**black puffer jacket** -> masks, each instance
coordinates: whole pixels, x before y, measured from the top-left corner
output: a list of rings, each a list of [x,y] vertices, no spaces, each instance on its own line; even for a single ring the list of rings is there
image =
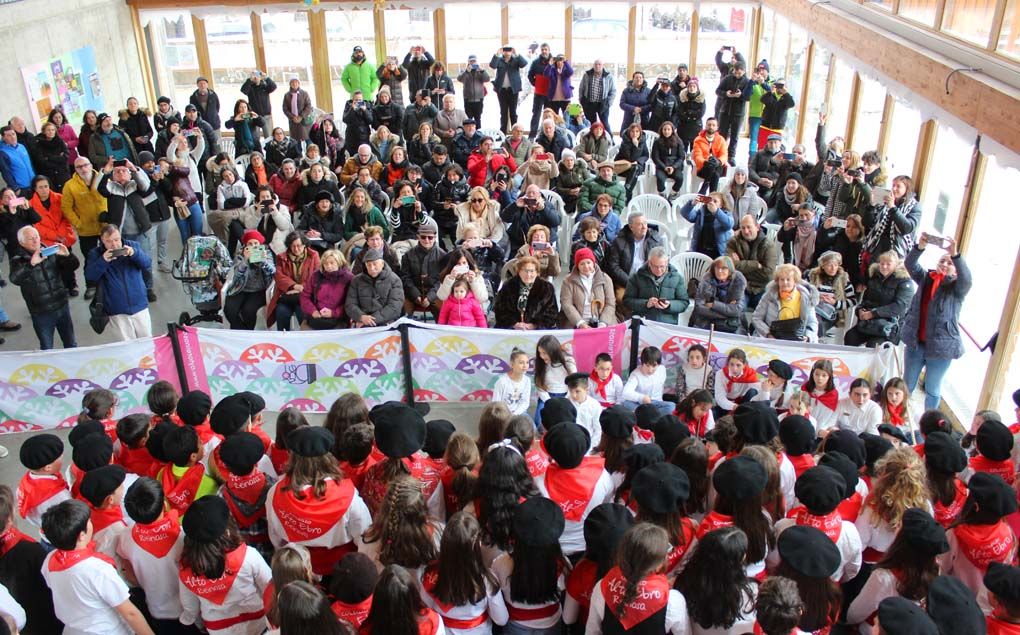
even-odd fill
[[[626,224],[612,243],[607,263],[607,272],[613,280],[616,286],[625,287],[630,277],[630,270],[633,263],[634,251],[634,238],[630,227]],[[652,248],[663,245],[658,235],[658,229],[649,225],[643,244],[645,261],[647,261],[648,254]]]
[[[662,124],[667,121],[672,122],[676,127],[678,118],[679,106],[676,95],[671,92],[666,93],[656,88],[651,91],[649,99],[649,108],[651,112],[648,123],[648,129],[657,133]]]
[[[323,241],[332,245],[342,242],[344,227],[344,216],[338,204],[334,203],[332,209],[324,215],[320,214],[316,208],[317,204],[314,200],[303,207],[301,216],[297,229],[305,232],[312,230],[318,231]]]
[[[32,254],[19,246],[12,259],[10,277],[12,283],[19,286],[26,305],[31,315],[38,315],[57,312],[67,307],[69,295],[63,282],[61,266],[78,266],[75,259],[49,257],[45,258],[36,266],[31,265]]]
[[[859,305],[859,309],[875,312],[876,317],[897,324],[905,315],[910,305],[914,292],[915,286],[908,273],[904,267],[900,266],[887,277],[883,277],[879,271],[879,266],[876,262],[870,266],[866,287]]]
[[[60,192],[64,184],[71,176],[68,161],[68,149],[65,142],[58,135],[49,140],[42,134],[35,136],[35,142],[30,148],[31,159],[37,173],[49,177],[53,191]]]
[[[402,283],[405,297],[413,300],[424,295],[430,302],[434,302],[440,281],[440,274],[445,264],[446,258],[446,253],[442,248],[435,246],[431,249],[425,251],[420,245],[416,245],[403,256],[400,267]]]

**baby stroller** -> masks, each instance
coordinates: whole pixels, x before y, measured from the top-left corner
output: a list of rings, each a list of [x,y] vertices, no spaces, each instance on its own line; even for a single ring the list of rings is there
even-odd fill
[[[180,326],[191,326],[201,322],[213,322],[222,323],[222,318],[219,313],[222,305],[220,292],[231,268],[232,260],[224,244],[214,236],[192,236],[186,242],[181,258],[174,262],[171,276],[180,282],[199,313],[193,317],[186,311],[182,312],[179,318]]]

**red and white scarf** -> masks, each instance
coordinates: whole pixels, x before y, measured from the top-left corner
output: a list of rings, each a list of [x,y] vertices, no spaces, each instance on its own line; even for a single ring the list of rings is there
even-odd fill
[[[1013,485],[1016,478],[1016,469],[1011,459],[1007,459],[1002,461],[994,461],[980,454],[970,458],[968,466],[975,472],[983,472],[1000,476],[1009,484]]]
[[[176,543],[181,531],[178,511],[171,509],[160,519],[148,524],[136,523],[131,529],[131,536],[135,543],[142,549],[157,558],[165,557]]]
[[[184,475],[179,479],[173,474],[172,465],[168,464],[162,471],[160,477],[166,499],[172,509],[176,510],[182,515],[195,499],[205,473],[204,466],[200,463],[188,468]]]
[[[713,510],[706,515],[699,525],[697,531],[696,535],[698,539],[702,538],[706,534],[718,529],[733,526],[733,517],[729,515],[725,515]]]
[[[354,604],[349,604],[336,599],[332,604],[331,608],[334,614],[340,619],[352,624],[355,628],[359,628],[367,618],[370,612],[372,604],[373,596],[370,596],[358,603]]]
[[[992,615],[986,617],[987,635],[1020,635],[1020,623],[1012,622],[1002,618],[998,618]]]
[[[48,569],[52,572],[57,572],[64,571],[89,558],[95,558],[107,563],[116,569],[117,567],[113,559],[108,556],[97,551],[95,542],[93,540],[85,549],[79,550],[57,550],[52,553],[48,562]]]
[[[560,506],[567,520],[576,522],[580,521],[591,500],[595,488],[604,470],[605,459],[601,457],[589,456],[584,458],[579,466],[571,469],[565,469],[554,463],[548,466],[545,476],[545,487],[550,498]]]
[[[855,491],[851,496],[843,500],[837,508],[837,511],[844,520],[854,523],[859,516],[863,505],[863,498],[861,494]]]
[[[953,501],[947,506],[936,500],[933,505],[934,509],[934,519],[944,528],[948,529],[951,524],[956,520],[960,513],[968,495],[967,486],[960,479],[955,479],[954,484],[955,496]]]
[[[19,514],[23,518],[27,518],[28,514],[42,503],[63,491],[68,491],[68,485],[61,475],[33,475],[26,472],[19,484],[16,494]]]
[[[1016,560],[1016,538],[1012,530],[1005,521],[1000,521],[992,525],[960,525],[954,528],[954,532],[961,551],[971,563],[983,573],[991,562],[1000,562],[1012,565]]]
[[[790,512],[788,516],[794,520],[796,525],[812,527],[821,531],[835,543],[839,540],[841,534],[843,519],[840,515],[838,509],[828,514],[821,516],[814,515],[809,512],[806,507],[800,506]]]
[[[816,462],[813,456],[809,453],[804,455],[795,456],[787,454],[787,456],[794,468],[796,476],[799,478],[802,473],[811,468],[816,466]]]
[[[8,529],[0,534],[0,557],[4,556],[19,543],[23,541],[36,542],[34,539],[20,531],[12,522]]]
[[[724,377],[726,381],[726,393],[728,397],[731,394],[735,384],[740,383],[752,384],[758,382],[758,374],[751,366],[745,365],[742,374],[735,377],[730,375],[728,365],[722,369]]]
[[[191,568],[181,565],[179,573],[179,579],[186,588],[197,596],[219,606],[223,604],[241,570],[248,545],[242,544],[224,556],[224,570],[220,578],[212,579],[194,573]]]
[[[347,479],[341,481],[327,480],[325,494],[320,498],[315,497],[309,489],[305,489],[303,499],[297,499],[289,487],[290,477],[284,477],[280,482],[273,499],[274,510],[283,527],[289,541],[296,542],[312,540],[326,533],[343,518],[349,508],[355,492],[353,484]]]
[[[606,609],[618,619],[624,630],[629,630],[664,609],[668,605],[670,585],[664,574],[654,574],[638,582],[636,596],[624,605],[623,601],[628,582],[619,567],[613,567],[601,581],[601,589],[605,602]],[[624,615],[620,617],[619,612],[625,608]]]

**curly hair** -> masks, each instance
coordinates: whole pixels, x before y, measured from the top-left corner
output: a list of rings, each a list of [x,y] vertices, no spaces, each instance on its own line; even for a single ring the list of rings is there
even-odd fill
[[[874,488],[867,498],[866,505],[882,520],[894,529],[898,529],[904,512],[911,507],[926,509],[929,502],[929,491],[924,464],[913,448],[905,447],[888,453],[876,463]]]
[[[384,565],[394,564],[413,569],[427,564],[439,557],[434,534],[440,530],[428,520],[426,507],[420,481],[409,477],[400,477],[391,481],[381,508],[373,523],[364,534],[364,542],[369,543],[380,542],[378,561]]]
[[[479,519],[483,530],[483,539],[487,545],[494,545],[505,551],[509,551],[512,533],[513,515],[520,499],[539,495],[538,491],[523,458],[516,449],[505,447],[497,447],[486,455],[479,474],[477,494],[480,501]]]

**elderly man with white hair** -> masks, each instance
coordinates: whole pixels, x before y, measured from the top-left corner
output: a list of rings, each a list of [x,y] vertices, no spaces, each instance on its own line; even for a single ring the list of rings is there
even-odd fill
[[[11,261],[10,281],[19,287],[31,317],[41,350],[53,349],[55,331],[59,333],[64,348],[72,348],[77,346],[69,305],[69,296],[61,276],[60,267],[75,262],[70,259],[56,259],[56,255],[68,256],[69,252],[65,245],[59,244],[47,248],[41,242],[39,232],[32,226],[25,226],[19,230],[17,236],[19,247]]]
[[[351,182],[357,179],[359,170],[363,167],[369,168],[372,177],[375,181],[379,179],[383,168],[382,164],[373,153],[372,148],[369,144],[363,143],[357,147],[357,152],[346,161],[339,175],[340,181],[345,187],[351,184]]]

